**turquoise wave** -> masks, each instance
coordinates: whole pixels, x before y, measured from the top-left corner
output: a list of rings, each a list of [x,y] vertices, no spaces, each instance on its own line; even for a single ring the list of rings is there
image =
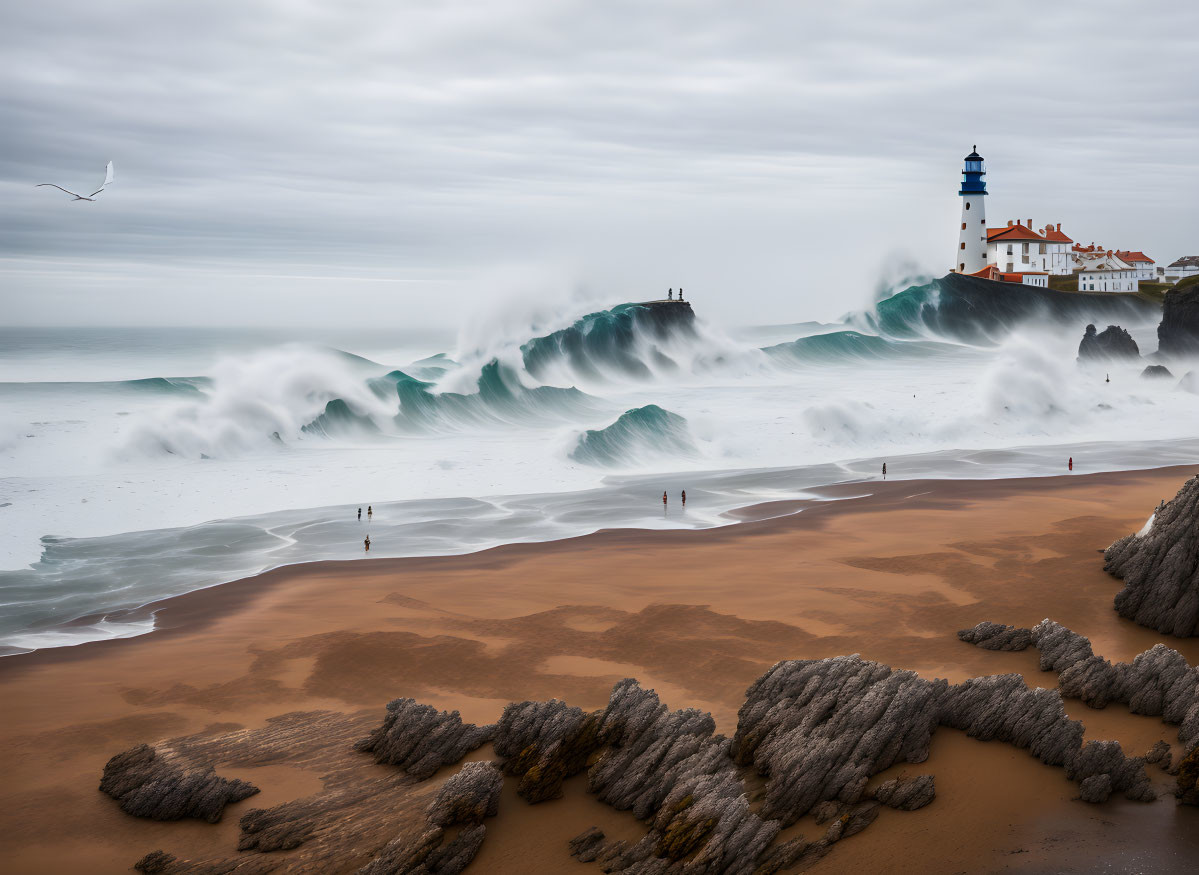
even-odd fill
[[[574,460],[588,465],[607,466],[626,464],[644,456],[682,455],[691,456],[696,450],[684,418],[653,404],[627,411],[608,427],[585,431],[579,438],[569,456]]]

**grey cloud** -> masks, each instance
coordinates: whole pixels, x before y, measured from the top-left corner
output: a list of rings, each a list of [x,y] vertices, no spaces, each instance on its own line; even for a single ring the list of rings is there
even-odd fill
[[[405,280],[357,295],[384,314],[404,312],[438,280],[469,301],[492,296],[488,278],[515,265],[547,265],[545,295],[581,282],[607,289],[613,299],[688,284],[713,315],[759,321],[828,317],[866,301],[889,252],[903,251],[935,273],[945,268],[956,233],[955,184],[962,154],[976,141],[990,162],[993,216],[1062,221],[1078,237],[1145,249],[1162,263],[1196,248],[1198,171],[1190,157],[1199,125],[1195,40],[1199,11],[1185,3],[1085,4],[1009,3],[1002,8],[954,3],[604,3],[507,0],[484,4],[350,2],[89,3],[53,0],[4,10],[0,40],[0,305],[19,322],[57,318],[39,301],[77,300],[81,317],[106,288],[104,319],[143,318],[144,287],[158,289],[158,319],[193,310],[191,297],[215,286],[212,319],[266,318],[289,293],[286,279],[247,279],[304,275],[332,293],[342,278]],[[32,182],[86,185],[112,157],[119,181],[96,205],[58,201]],[[423,301],[420,319],[452,322],[457,313]],[[227,312],[238,288],[262,301]],[[756,290],[747,314],[742,289]]]

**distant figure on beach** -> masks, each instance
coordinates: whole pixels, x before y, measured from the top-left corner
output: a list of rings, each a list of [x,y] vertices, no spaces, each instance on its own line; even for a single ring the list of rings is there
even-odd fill
[[[667,504],[668,499],[667,496],[667,492],[665,491],[663,492],[662,501],[664,508]]]
[[[681,495],[681,502],[684,507],[686,503],[686,494],[685,490],[682,490]]]
[[[882,466],[882,476],[884,480],[886,479],[887,471],[887,466],[885,462],[884,462]]]
[[[360,506],[357,511],[357,517],[359,521],[361,520],[362,512],[362,510]]]
[[[372,506],[368,506],[367,512],[368,518],[368,522],[370,519],[373,515],[373,508]]]
[[[1106,374],[1105,377],[1105,383],[1110,383],[1110,374]]]
[[[1073,469],[1073,462],[1072,457],[1070,457],[1068,463],[1068,468],[1071,472]]]
[[[364,540],[364,544],[365,552],[369,552],[371,544],[369,535],[367,535]]]
[[[668,290],[668,300],[673,300],[673,288],[672,288]]]

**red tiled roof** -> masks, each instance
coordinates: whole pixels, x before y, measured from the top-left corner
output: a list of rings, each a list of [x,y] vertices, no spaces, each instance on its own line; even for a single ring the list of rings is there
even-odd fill
[[[1074,241],[1062,232],[1053,227],[1051,227],[1045,230],[1044,239],[1055,242],[1073,243]]]
[[[989,279],[995,279],[998,274],[998,269],[993,265],[988,265],[980,270],[967,275],[971,276]]]
[[[1005,227],[987,229],[987,242],[1006,241],[1044,241],[1045,239],[1032,229],[1022,225],[1013,225]]]
[[[1116,251],[1116,255],[1122,260],[1130,263],[1135,262],[1156,263],[1141,251]]]

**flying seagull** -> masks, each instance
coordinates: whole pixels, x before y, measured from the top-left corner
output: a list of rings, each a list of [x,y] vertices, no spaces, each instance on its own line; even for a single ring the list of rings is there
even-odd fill
[[[106,168],[106,174],[104,182],[99,189],[87,196],[81,195],[51,183],[38,184],[34,187],[41,187],[46,186],[53,187],[73,196],[75,200],[94,201],[97,195],[101,193],[105,187],[112,183],[114,177],[113,162],[109,161]]]

